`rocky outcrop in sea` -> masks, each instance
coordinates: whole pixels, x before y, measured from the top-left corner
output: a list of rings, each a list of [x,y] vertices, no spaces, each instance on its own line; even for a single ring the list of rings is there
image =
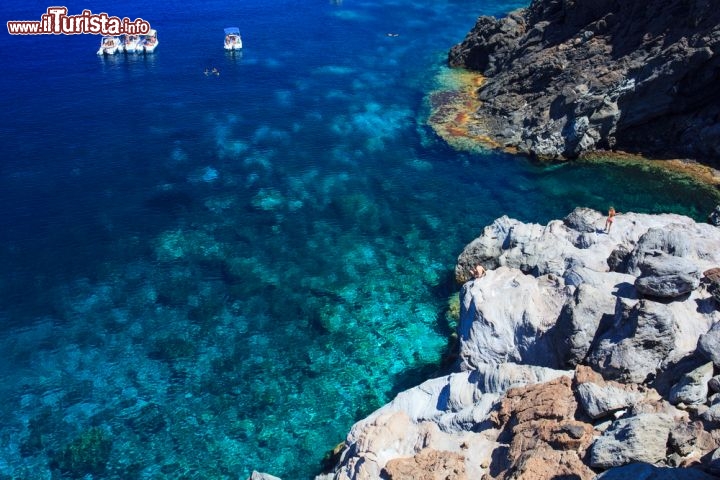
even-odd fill
[[[609,232],[604,232],[605,218],[600,212],[580,207],[564,218],[544,225],[524,223],[505,216],[497,219],[466,247],[458,259],[454,275],[461,284],[457,362],[452,372],[406,391],[354,426],[338,452],[337,466],[317,479],[511,479],[592,478],[713,479],[720,475],[720,299],[714,298],[720,263],[720,228],[678,215],[618,214]],[[480,277],[477,266],[486,270]]]
[[[712,164],[720,161],[720,94],[720,9],[709,0],[600,0],[589,2],[574,0],[533,0],[528,8],[517,10],[502,18],[480,17],[465,39],[449,51],[450,66],[463,67],[481,72],[487,78],[479,90],[480,105],[472,116],[472,136],[489,139],[495,145],[510,147],[542,157],[571,158],[593,150],[621,150],[659,157],[678,156],[695,158]]]

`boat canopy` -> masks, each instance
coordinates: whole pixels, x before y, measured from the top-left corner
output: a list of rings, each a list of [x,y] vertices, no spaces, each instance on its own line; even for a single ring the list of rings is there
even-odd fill
[[[240,33],[240,31],[238,27],[229,27],[224,29],[225,35],[232,35],[230,34],[239,35]]]
[[[157,31],[154,29],[150,29],[147,35],[148,37],[152,37],[157,36]]]

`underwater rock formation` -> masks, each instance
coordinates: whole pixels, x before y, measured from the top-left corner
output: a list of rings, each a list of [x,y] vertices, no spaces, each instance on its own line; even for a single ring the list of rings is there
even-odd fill
[[[720,265],[720,228],[674,214],[651,215],[627,213],[617,216],[611,234],[603,231],[604,216],[599,212],[579,207],[563,220],[553,220],[546,225],[528,224],[506,217],[498,218],[462,251],[454,272],[461,285],[458,360],[452,372],[408,390],[351,428],[334,469],[317,480],[401,478],[455,478],[514,479],[588,478],[619,478],[635,468],[648,478],[713,478],[720,453],[720,393],[720,365],[712,363],[720,312],[706,281],[691,282],[689,291],[679,296],[654,297],[637,288],[637,278],[647,274],[643,262],[651,251],[682,260],[663,263],[666,272],[703,272]],[[477,264],[488,270],[483,276],[473,277]]]
[[[480,17],[465,39],[449,51],[449,65],[480,71],[487,78],[479,89],[480,107],[471,115],[476,135],[489,137],[497,145],[548,158],[572,158],[592,150],[621,150],[660,157],[683,156],[717,164],[720,159],[720,86],[716,80],[720,65],[720,9],[707,0],[633,0],[625,1],[533,0],[529,7],[515,11],[502,18]]]

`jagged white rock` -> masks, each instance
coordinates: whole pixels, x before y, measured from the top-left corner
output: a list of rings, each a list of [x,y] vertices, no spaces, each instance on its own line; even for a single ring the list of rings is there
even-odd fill
[[[493,451],[498,447],[496,430],[484,423],[491,410],[502,394],[509,388],[548,381],[561,376],[572,376],[573,372],[564,371],[532,366],[507,363],[503,364],[484,364],[472,371],[461,372],[429,380],[418,386],[400,393],[394,400],[353,426],[346,440],[346,449],[342,455],[339,468],[332,474],[316,478],[321,479],[378,479],[383,468],[390,459],[414,456],[425,448],[461,453],[467,459],[465,468],[469,478],[480,478],[487,470]]]
[[[680,254],[701,272],[720,264],[720,229],[674,214],[652,215],[624,213],[616,217],[611,233],[603,233],[604,214],[580,207],[563,220],[554,220],[545,225],[527,224],[505,217],[498,218],[464,249],[457,262],[456,277],[464,284],[460,293],[459,358],[455,373],[429,380],[400,394],[391,402],[352,426],[335,471],[317,479],[378,479],[389,460],[412,457],[428,449],[461,454],[468,478],[481,478],[487,471],[498,445],[498,434],[488,417],[507,388],[548,381],[572,373],[564,369],[590,362],[601,375],[626,381],[649,381],[696,350],[698,341],[720,318],[710,293],[701,285],[685,295],[660,302],[642,296],[634,286],[643,259],[651,249],[670,256]],[[656,461],[664,459],[666,438],[679,411],[668,405],[658,411],[650,404],[629,409],[604,432],[603,438],[593,449],[593,465],[605,468],[635,460]],[[579,390],[585,407],[591,415],[600,417],[632,405],[637,395],[627,392],[620,401],[613,401],[614,386],[595,387],[586,384]],[[477,264],[489,270],[483,278],[472,278]]]

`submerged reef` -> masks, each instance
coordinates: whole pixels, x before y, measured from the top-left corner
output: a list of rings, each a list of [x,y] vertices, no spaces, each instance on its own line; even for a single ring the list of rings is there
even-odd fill
[[[100,475],[104,473],[109,459],[112,442],[110,436],[98,427],[92,427],[81,434],[55,456],[51,462],[51,466],[58,469],[67,478],[83,478],[89,475]]]
[[[400,393],[395,399],[356,424],[336,452],[337,466],[316,480],[399,478],[508,479],[599,478],[714,479],[720,472],[720,303],[715,295],[720,269],[720,228],[681,215],[624,213],[617,215],[608,230],[603,213],[579,207],[564,218],[540,226],[500,216],[464,248],[457,261],[454,277],[461,283],[457,358],[451,373]]]
[[[472,135],[490,138],[493,144],[546,158],[575,158],[587,152],[599,150],[622,150],[658,158],[689,157],[717,166],[720,159],[720,86],[717,81],[720,68],[720,10],[711,2],[703,0],[641,0],[622,1],[534,0],[528,8],[516,10],[503,18],[480,17],[465,39],[449,51],[449,65],[478,71],[486,78],[477,90],[477,103],[469,113]]]

